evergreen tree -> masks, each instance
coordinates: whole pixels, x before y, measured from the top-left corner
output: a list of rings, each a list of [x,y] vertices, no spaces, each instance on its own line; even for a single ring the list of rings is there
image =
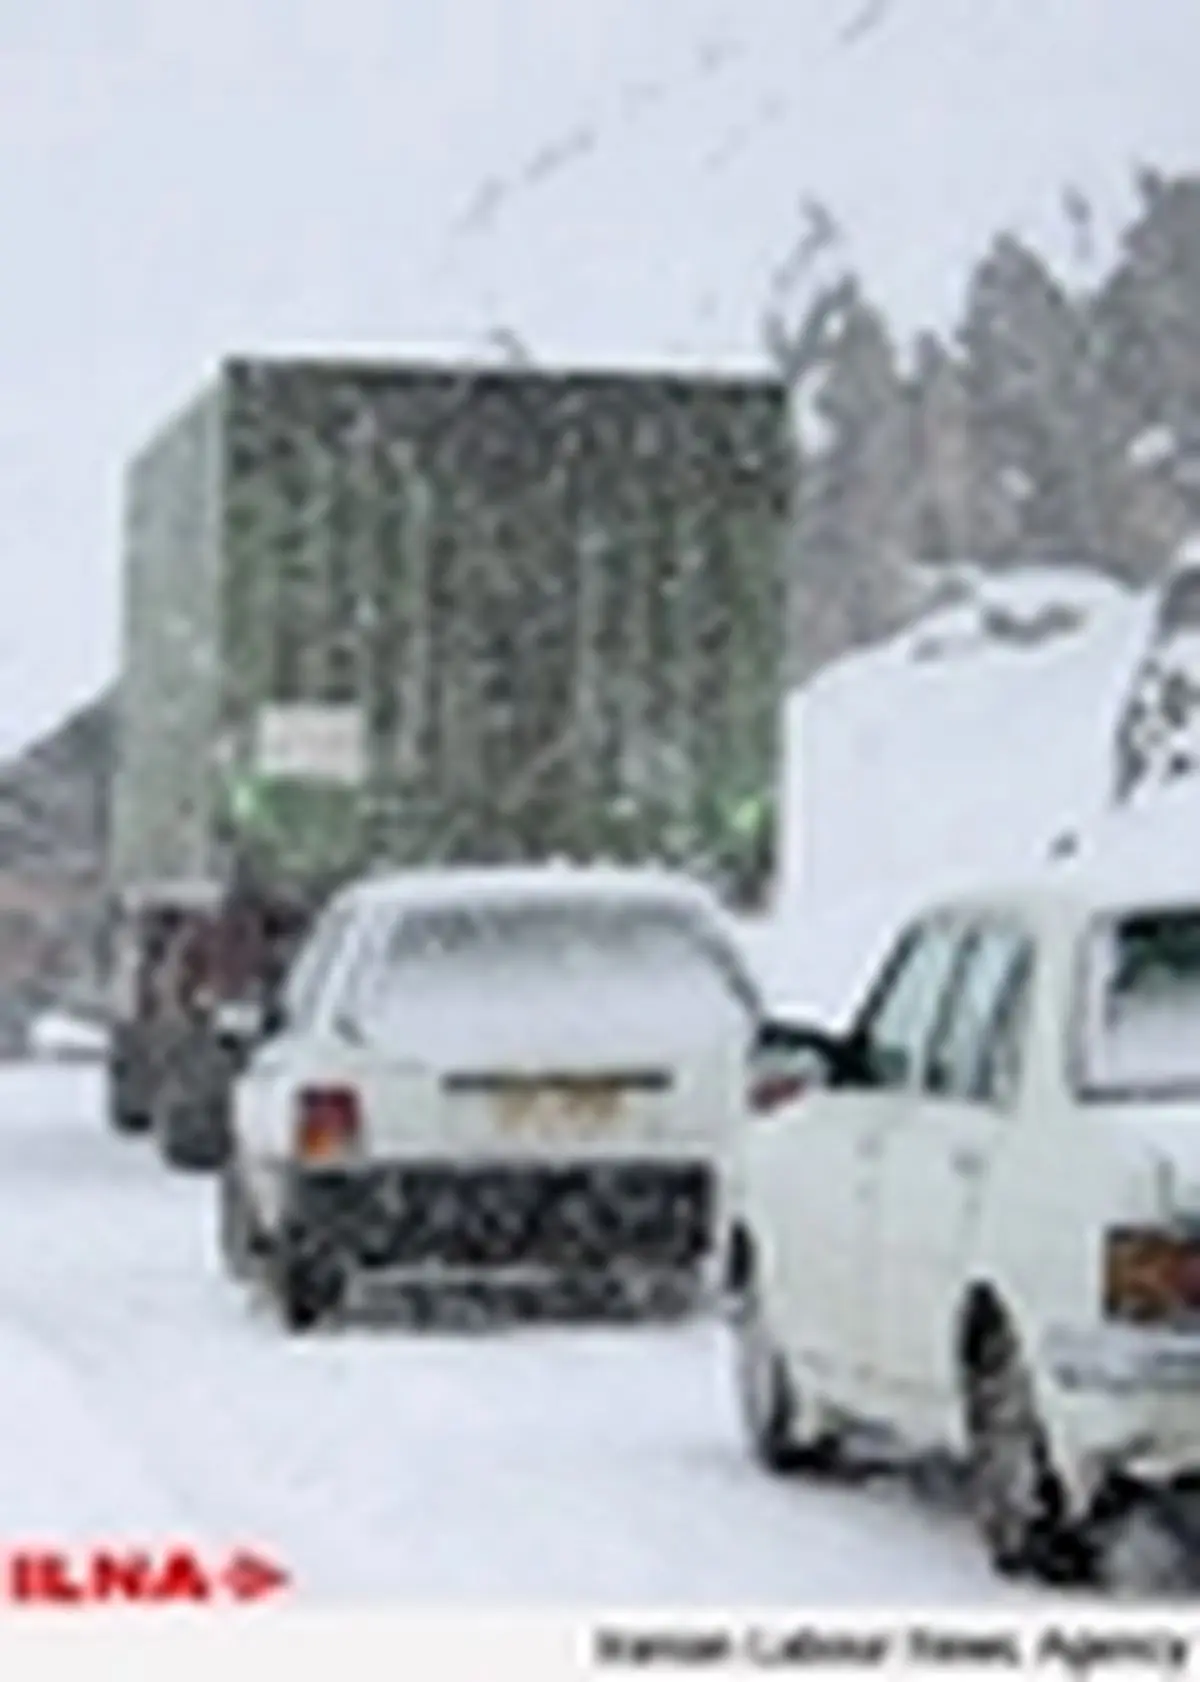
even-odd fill
[[[854,288],[844,289],[834,335],[825,354],[826,370],[812,403],[828,440],[818,455],[803,459],[796,536],[798,565],[808,586],[795,590],[791,620],[794,663],[802,671],[833,653],[878,637],[904,609],[918,508],[913,492],[907,400],[882,314]]]
[[[1118,567],[1126,557],[1113,553],[1123,436],[1109,399],[1087,312],[1078,309],[1038,256],[1011,235],[1001,235],[973,278],[961,340],[967,358],[972,430],[989,482],[980,485],[977,509],[983,520],[975,541],[980,556],[994,561],[1047,558]]]

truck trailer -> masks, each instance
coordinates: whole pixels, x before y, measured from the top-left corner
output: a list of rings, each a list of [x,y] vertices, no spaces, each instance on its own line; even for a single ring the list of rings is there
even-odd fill
[[[123,638],[109,854],[113,982],[112,1123],[125,1130],[153,1127],[171,1161],[219,1161],[220,1117],[247,1024],[270,1005],[267,970],[279,973],[310,915],[337,885],[372,868],[568,859],[674,863],[711,879],[736,903],[760,899],[770,879],[777,715],[782,693],[784,555],[794,469],[785,389],[771,377],[235,357],[131,461],[125,485]]]

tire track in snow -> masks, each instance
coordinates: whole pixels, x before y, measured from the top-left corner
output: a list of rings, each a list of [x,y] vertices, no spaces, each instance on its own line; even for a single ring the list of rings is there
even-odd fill
[[[102,1407],[98,1407],[77,1369],[43,1334],[5,1304],[0,1305],[0,1434],[0,1511],[7,1546],[39,1541],[70,1546],[203,1540],[190,1516]]]

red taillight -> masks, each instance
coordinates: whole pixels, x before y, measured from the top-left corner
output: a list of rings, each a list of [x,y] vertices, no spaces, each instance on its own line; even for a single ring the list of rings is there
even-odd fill
[[[753,1112],[760,1115],[769,1114],[786,1104],[800,1099],[812,1082],[802,1075],[762,1075],[752,1083],[750,1091],[750,1107]]]
[[[1195,1239],[1155,1230],[1123,1229],[1107,1234],[1104,1257],[1104,1307],[1108,1318],[1143,1324],[1161,1323],[1200,1315],[1200,1244]]]
[[[348,1087],[322,1087],[302,1089],[298,1099],[295,1134],[296,1155],[304,1162],[317,1163],[340,1159],[357,1146],[361,1133],[361,1109],[357,1091]]]

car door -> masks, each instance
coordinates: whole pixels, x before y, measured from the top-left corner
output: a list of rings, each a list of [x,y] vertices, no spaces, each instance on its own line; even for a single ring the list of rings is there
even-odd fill
[[[1033,966],[1033,941],[1018,920],[1000,914],[973,919],[921,1065],[912,1102],[879,1136],[868,1270],[876,1285],[871,1330],[874,1361],[896,1403],[932,1420],[955,1395],[957,1380],[953,1327],[990,1168],[1009,1135],[1020,1070],[1019,1048]]]
[[[829,1398],[855,1407],[871,1384],[870,1351],[871,1286],[864,1267],[870,1247],[869,1202],[876,1140],[905,1104],[946,983],[954,953],[952,938],[939,919],[919,921],[901,933],[849,1036],[850,1053],[846,1074],[789,1110],[779,1125],[767,1194],[773,1202],[789,1356]]]

